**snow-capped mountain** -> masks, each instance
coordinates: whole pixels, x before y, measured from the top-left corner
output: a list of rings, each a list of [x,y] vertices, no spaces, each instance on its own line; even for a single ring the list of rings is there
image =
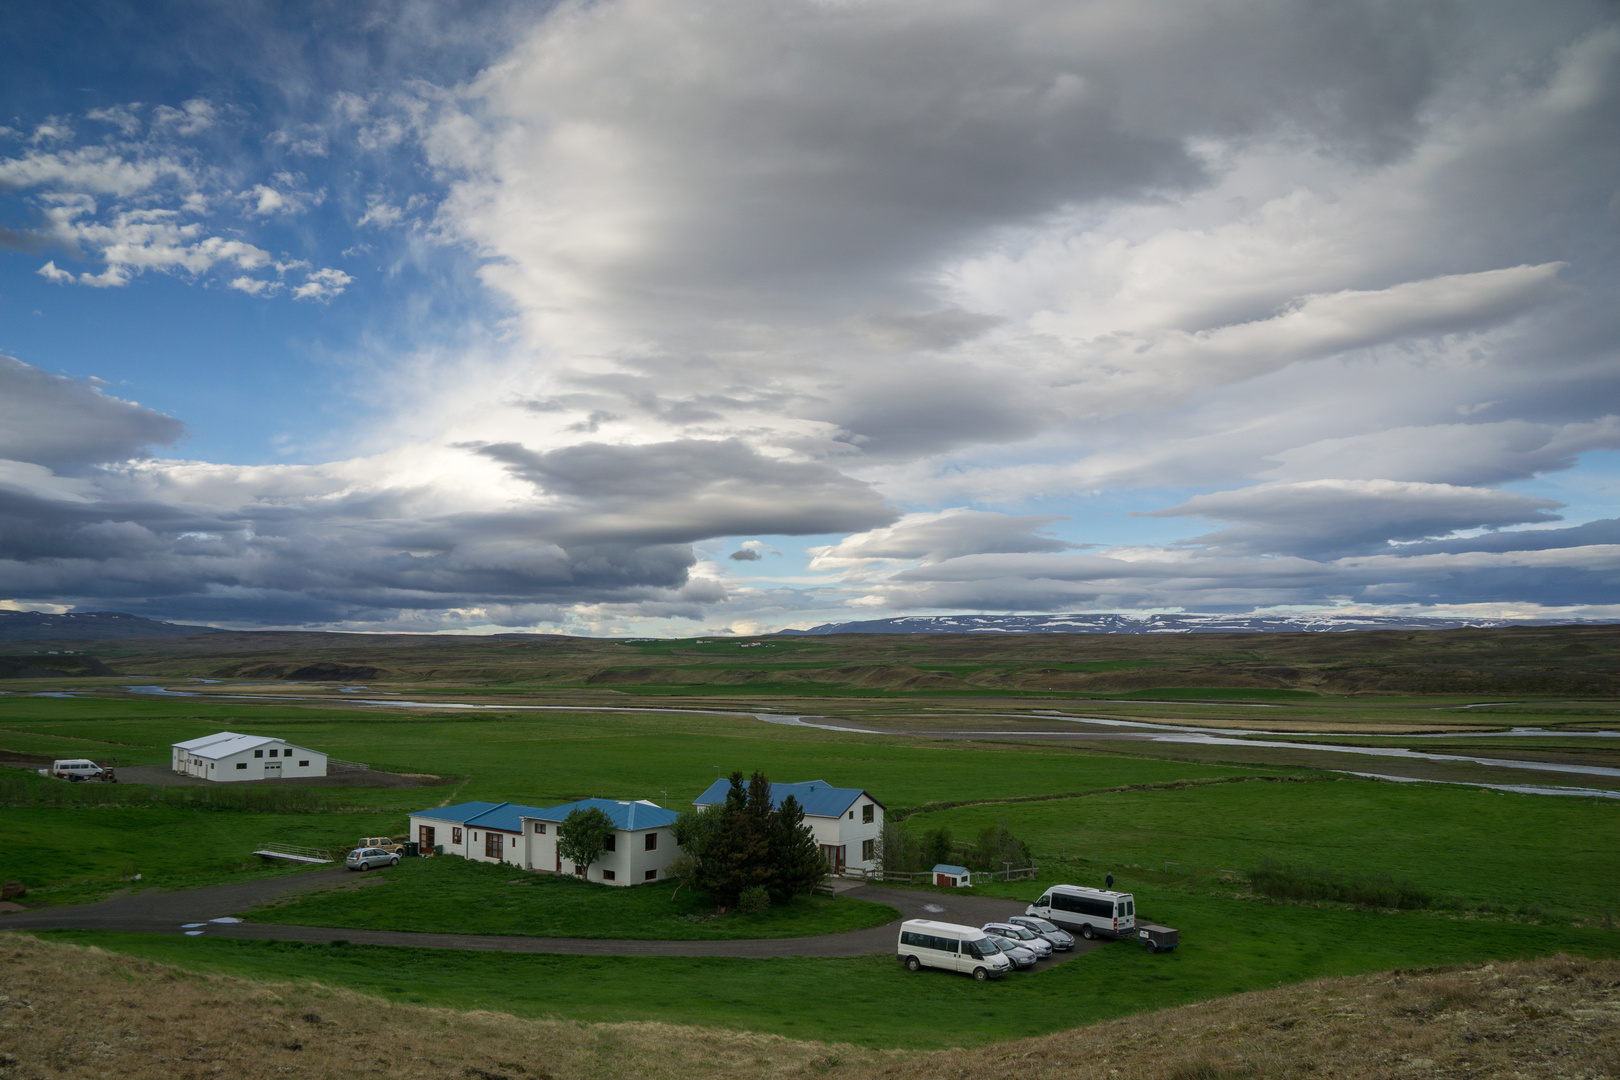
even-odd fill
[[[1098,614],[906,616],[875,620],[825,624],[806,630],[785,630],[783,634],[826,635],[836,634],[981,633],[1024,634],[1076,633],[1145,634],[1316,632],[1337,632],[1357,630],[1422,630],[1527,625],[1525,620],[1441,618],[1435,617],[1314,614],[1278,615],[1184,613],[1178,614]]]

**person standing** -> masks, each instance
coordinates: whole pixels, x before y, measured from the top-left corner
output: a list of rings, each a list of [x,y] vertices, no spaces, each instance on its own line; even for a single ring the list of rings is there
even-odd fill
[[[1106,877],[1106,887],[1108,890],[1112,890],[1114,883],[1114,878],[1111,872],[1109,872]]]

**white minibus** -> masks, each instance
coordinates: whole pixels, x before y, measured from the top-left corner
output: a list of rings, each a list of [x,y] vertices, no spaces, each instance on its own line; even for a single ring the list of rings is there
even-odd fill
[[[1134,936],[1135,919],[1134,898],[1131,894],[1069,885],[1055,885],[1027,908],[1026,914],[1044,919],[1089,939],[1100,936],[1113,938]]]
[[[985,932],[978,928],[929,920],[907,920],[902,924],[898,946],[898,958],[912,972],[928,966],[969,973],[977,980],[1000,978],[1011,969],[1011,960],[987,940]]]

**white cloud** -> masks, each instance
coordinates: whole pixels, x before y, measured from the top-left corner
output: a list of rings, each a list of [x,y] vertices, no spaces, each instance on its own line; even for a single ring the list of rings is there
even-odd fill
[[[342,294],[350,283],[354,280],[352,276],[340,270],[332,268],[323,268],[308,274],[305,283],[294,288],[291,293],[295,299],[305,299],[327,302]]]

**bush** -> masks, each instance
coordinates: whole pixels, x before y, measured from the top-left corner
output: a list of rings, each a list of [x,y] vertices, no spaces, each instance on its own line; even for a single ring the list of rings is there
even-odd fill
[[[742,890],[739,896],[737,907],[738,912],[745,915],[754,915],[761,914],[769,908],[771,902],[769,892],[765,887],[757,885]]]
[[[1434,906],[1437,897],[1405,879],[1396,879],[1386,873],[1370,875],[1346,875],[1314,867],[1267,862],[1249,872],[1250,883],[1256,892],[1274,899],[1339,902],[1378,908],[1419,909]]]

